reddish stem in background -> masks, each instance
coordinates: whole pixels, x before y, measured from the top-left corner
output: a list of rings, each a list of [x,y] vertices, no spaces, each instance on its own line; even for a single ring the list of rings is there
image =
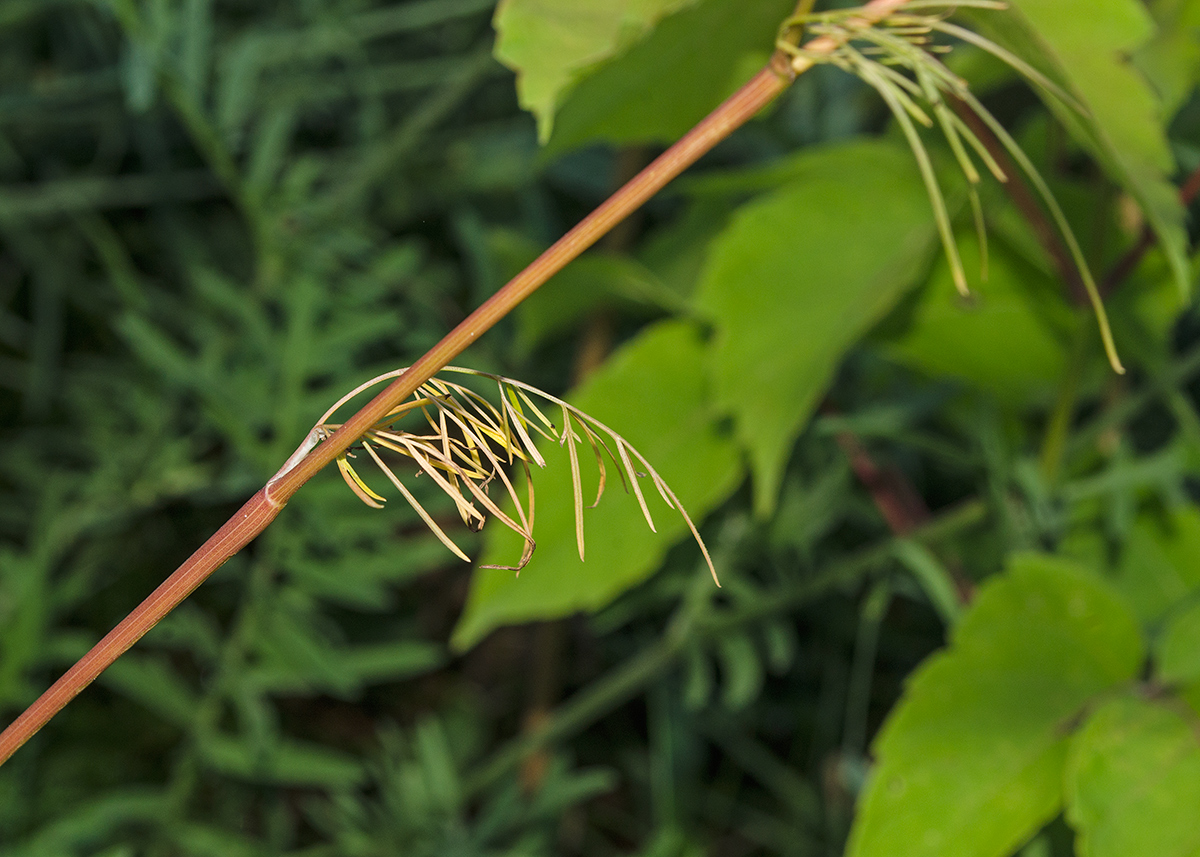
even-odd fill
[[[911,483],[898,468],[890,465],[881,468],[872,458],[855,435],[848,431],[839,431],[834,438],[848,459],[852,470],[859,481],[869,492],[875,505],[892,532],[897,535],[905,535],[927,523],[932,517],[927,505]]]
[[[1117,290],[1138,266],[1144,255],[1156,242],[1156,236],[1148,224],[1143,227],[1138,240],[1117,262],[1099,285],[1099,290],[1102,297],[1107,297]],[[1185,207],[1189,206],[1200,193],[1200,167],[1197,167],[1187,178],[1179,191],[1180,200]]]
[[[836,442],[848,458],[851,468],[859,482],[866,488],[892,533],[898,536],[905,536],[927,524],[933,517],[924,499],[901,470],[892,465],[879,466],[856,436],[851,431],[838,431],[835,436]],[[947,567],[954,581],[959,603],[964,605],[970,602],[974,593],[974,584],[953,563]],[[833,408],[826,408],[825,413],[837,413]]]

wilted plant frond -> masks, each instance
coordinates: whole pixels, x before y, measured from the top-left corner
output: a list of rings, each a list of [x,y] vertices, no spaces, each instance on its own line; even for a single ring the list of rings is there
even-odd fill
[[[381,509],[386,499],[370,488],[355,470],[356,452],[364,452],[391,482],[441,542],[465,562],[470,560],[426,511],[379,451],[386,450],[411,459],[453,502],[466,526],[478,532],[491,515],[525,539],[522,554],[515,566],[482,566],[520,571],[534,554],[534,485],[529,463],[544,467],[546,462],[534,443],[537,436],[556,442],[567,451],[571,473],[577,542],[580,558],[584,559],[583,499],[579,447],[584,444],[591,449],[600,476],[597,493],[589,508],[597,506],[605,490],[610,463],[627,491],[631,489],[651,530],[656,530],[639,479],[649,478],[666,504],[679,512],[699,546],[715,582],[716,571],[699,532],[673,491],[641,454],[613,430],[564,401],[519,381],[452,365],[441,371],[488,379],[496,384],[498,405],[468,387],[434,376],[363,435],[357,444],[336,460],[345,482],[366,505]],[[297,460],[339,428],[340,423],[330,422],[336,411],[358,394],[407,370],[400,369],[376,377],[347,393],[323,415],[293,459]],[[526,471],[527,492],[524,504],[506,470],[517,464]],[[515,509],[515,517],[504,512],[488,491],[498,481]],[[557,426],[533,400],[537,397],[557,410],[560,422]],[[402,428],[398,425],[406,416],[420,421],[419,427]]]
[[[1099,291],[1070,225],[1042,176],[1014,139],[970,91],[966,81],[949,70],[937,56],[950,51],[950,45],[935,43],[937,33],[977,46],[997,57],[1036,85],[1082,115],[1087,112],[1069,93],[1017,56],[988,39],[944,20],[956,7],[1002,10],[1008,6],[995,0],[911,0],[880,23],[872,25],[860,9],[844,9],[798,15],[785,21],[777,46],[801,63],[830,63],[861,78],[878,92],[895,117],[911,148],[925,184],[956,288],[965,296],[968,291],[964,270],[953,236],[948,209],[931,160],[917,127],[939,127],[967,181],[969,198],[982,251],[983,276],[986,280],[987,250],[985,226],[977,186],[982,181],[972,153],[999,182],[1008,178],[980,139],[946,103],[945,95],[959,100],[988,127],[1034,184],[1062,235],[1083,282],[1098,323],[1105,351],[1114,370],[1123,373]],[[788,37],[798,30],[831,39],[838,47],[827,53],[807,51]]]

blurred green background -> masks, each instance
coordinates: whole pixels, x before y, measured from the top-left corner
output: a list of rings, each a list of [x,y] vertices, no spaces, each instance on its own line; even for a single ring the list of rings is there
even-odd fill
[[[1141,510],[1189,507],[1200,426],[1186,382],[1195,367],[1195,322],[1174,323],[1179,304],[1163,256],[1152,252],[1113,305],[1130,379],[1109,378],[1087,334],[1092,320],[1070,302],[1018,214],[996,187],[985,192],[993,228],[991,295],[976,316],[956,305],[931,232],[911,255],[878,262],[897,272],[887,300],[848,323],[809,382],[768,489],[749,481],[728,408],[713,404],[702,366],[721,306],[719,266],[743,264],[721,241],[738,206],[791,179],[811,177],[808,220],[781,221],[775,244],[840,252],[811,275],[820,293],[855,287],[839,273],[858,233],[827,239],[818,224],[840,217],[870,238],[907,217],[882,189],[923,201],[882,104],[864,85],[832,68],[818,68],[456,362],[562,393],[600,372],[583,396],[614,429],[696,474],[696,510],[725,586],[714,590],[693,543],[588,524],[591,566],[607,588],[570,603],[573,542],[543,542],[544,564],[503,591],[554,573],[565,593],[554,608],[507,603],[447,552],[396,497],[383,512],[366,509],[330,470],[306,485],[276,521],[0,769],[0,854],[7,855],[719,855],[841,853],[874,734],[912,668],[943,643],[959,606],[953,589],[992,575],[1014,551],[1075,545],[1073,556],[1117,557]],[[492,0],[95,0],[3,0],[0,24],[0,715],[12,719],[264,483],[332,401],[361,381],[412,361],[762,63],[789,3],[695,3],[582,81],[561,108],[547,148],[493,51]],[[1134,239],[1115,189],[1012,75],[967,52],[991,106],[1048,172],[1100,272]],[[1197,104],[1180,95],[1171,140],[1180,167],[1200,162]],[[919,493],[913,539],[895,539],[876,486],[895,497]],[[418,478],[411,488],[474,557],[484,539],[455,528],[454,506]],[[1073,384],[1066,452],[1046,440],[1066,378]],[[1070,835],[1060,820],[1039,841],[1040,853],[1070,854]],[[749,380],[747,397],[788,402],[802,394]],[[493,522],[488,560],[513,556]],[[570,504],[546,487],[538,511]],[[449,644],[470,592],[474,611]],[[612,486],[606,504],[637,509]],[[498,630],[506,620],[567,616]],[[521,742],[540,723],[551,741]]]

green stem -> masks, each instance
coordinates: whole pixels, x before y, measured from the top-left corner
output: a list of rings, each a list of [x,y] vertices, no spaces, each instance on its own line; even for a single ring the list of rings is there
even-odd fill
[[[1042,475],[1047,485],[1052,487],[1057,483],[1078,398],[1080,384],[1088,358],[1087,343],[1091,341],[1090,328],[1081,325],[1072,344],[1053,410],[1043,440],[1040,458]]]
[[[892,599],[892,584],[885,578],[873,586],[862,604],[849,680],[847,695],[842,744],[843,752],[848,755],[859,755],[865,753],[867,743],[871,688],[874,675],[881,626]]]

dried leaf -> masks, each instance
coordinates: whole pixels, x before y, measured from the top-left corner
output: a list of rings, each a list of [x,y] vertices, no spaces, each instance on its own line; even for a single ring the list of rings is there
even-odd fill
[[[458,367],[446,367],[445,371],[491,379],[498,385],[499,407],[475,390],[435,377],[420,386],[412,399],[392,409],[384,419],[367,430],[359,444],[438,538],[460,558],[467,558],[432,518],[375,447],[409,458],[453,501],[464,522],[473,530],[481,529],[489,514],[521,536],[525,543],[517,566],[484,566],[519,571],[530,560],[536,545],[533,535],[535,492],[529,461],[545,467],[545,460],[534,443],[532,432],[565,446],[571,470],[576,538],[581,560],[585,554],[582,483],[577,444],[586,439],[597,462],[598,486],[592,509],[600,502],[607,486],[608,456],[627,491],[631,485],[649,529],[656,531],[638,478],[648,475],[669,507],[677,509],[699,544],[715,581],[715,569],[696,528],[669,487],[637,451],[612,430],[563,401],[518,381]],[[313,432],[324,441],[338,426],[329,419],[343,404],[372,386],[397,377],[407,370],[403,369],[378,376],[342,397],[324,416]],[[364,483],[348,460],[349,452],[337,462],[348,485],[368,505],[381,509],[384,499]],[[561,408],[563,429],[557,429],[530,397],[531,393]],[[515,519],[490,497],[487,489],[494,479],[502,484],[515,510]],[[525,470],[527,487],[524,503],[506,469],[517,460]],[[398,426],[398,422],[418,410],[430,432],[421,435]],[[634,458],[647,472],[634,469]]]

